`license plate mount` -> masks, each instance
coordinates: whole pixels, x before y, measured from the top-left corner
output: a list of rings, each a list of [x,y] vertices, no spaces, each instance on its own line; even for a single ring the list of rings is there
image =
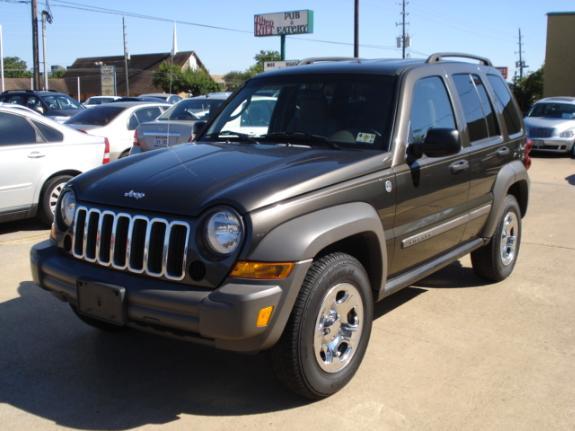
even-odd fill
[[[120,286],[87,280],[78,280],[76,285],[77,289],[78,309],[79,313],[109,323],[119,326],[124,326],[126,322],[125,299],[126,293],[126,289]]]

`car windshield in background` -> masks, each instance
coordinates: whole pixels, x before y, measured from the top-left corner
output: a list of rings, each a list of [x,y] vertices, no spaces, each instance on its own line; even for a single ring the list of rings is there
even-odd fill
[[[207,120],[209,117],[224,101],[219,99],[204,99],[200,100],[196,99],[188,99],[177,103],[170,108],[157,119],[161,121],[176,120],[192,121],[199,120]]]
[[[557,103],[536,103],[533,108],[528,117],[539,117],[561,119],[575,119],[575,104]]]
[[[289,144],[322,145],[370,148],[387,150],[389,146],[389,135],[394,103],[396,78],[391,76],[364,76],[360,81],[345,75],[312,75],[290,76],[285,78],[255,79],[239,92],[215,120],[205,135],[206,140],[236,140],[240,141],[253,140]]]
[[[106,106],[100,106],[83,111],[72,117],[70,120],[66,121],[66,124],[80,124],[100,126],[104,126],[108,124],[122,112],[127,108],[118,106]]]
[[[64,95],[51,95],[47,96],[43,96],[42,99],[49,109],[54,110],[80,109],[82,108],[80,104],[71,98]]]

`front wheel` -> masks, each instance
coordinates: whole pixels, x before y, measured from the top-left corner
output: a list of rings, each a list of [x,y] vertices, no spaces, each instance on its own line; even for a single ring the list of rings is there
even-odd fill
[[[521,239],[521,214],[519,206],[515,197],[510,194],[505,197],[503,214],[496,231],[489,244],[482,247],[471,253],[471,258],[474,271],[480,276],[491,281],[498,282],[508,277],[513,270],[516,262],[519,251]]]
[[[311,399],[321,399],[333,394],[347,384],[355,374],[364,356],[370,335],[373,315],[373,297],[368,277],[361,263],[351,256],[343,253],[333,253],[316,261],[309,270],[281,339],[271,352],[272,364],[277,377],[289,388],[301,396]]]

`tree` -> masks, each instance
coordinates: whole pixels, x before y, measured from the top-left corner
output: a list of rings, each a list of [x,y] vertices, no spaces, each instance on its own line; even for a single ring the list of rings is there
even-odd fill
[[[254,75],[260,73],[264,71],[264,63],[268,61],[281,61],[281,54],[277,51],[268,51],[260,50],[260,53],[256,54],[254,58],[256,62],[256,64],[252,66],[247,70],[253,71]]]
[[[271,51],[259,50],[261,51],[254,56],[256,63],[244,71],[231,71],[223,77],[225,84],[227,90],[233,91],[240,87],[247,80],[259,73],[264,72],[264,63],[267,61],[279,61],[281,58],[280,53],[276,51]]]
[[[232,71],[223,76],[225,84],[226,89],[230,91],[234,91],[243,85],[245,81],[249,79],[252,75],[246,71],[242,72],[238,71]]]
[[[27,66],[26,62],[18,57],[14,56],[15,57],[4,57],[4,65],[5,77],[10,78],[20,78],[24,77],[27,78],[32,76],[31,72],[27,70]]]
[[[523,113],[526,114],[535,101],[543,97],[543,67],[521,79],[515,81],[512,87],[514,95]]]
[[[153,85],[160,88],[164,91],[170,93],[190,92],[195,95],[205,94],[211,92],[220,90],[219,86],[204,69],[200,69],[194,70],[190,69],[182,70],[180,66],[172,64],[167,62],[163,62],[154,74],[152,79]]]
[[[56,79],[63,78],[65,74],[66,70],[64,69],[55,69],[57,70],[53,70],[50,74],[50,78],[52,79]]]

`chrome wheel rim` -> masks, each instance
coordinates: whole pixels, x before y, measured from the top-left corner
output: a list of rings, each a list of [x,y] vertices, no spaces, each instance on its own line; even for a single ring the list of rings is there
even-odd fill
[[[519,230],[519,224],[517,216],[514,212],[508,212],[505,216],[503,220],[502,232],[501,233],[500,250],[501,258],[503,265],[508,266],[513,262],[516,256],[517,245],[517,241]]]
[[[324,297],[316,321],[314,339],[314,350],[316,361],[322,370],[329,373],[339,372],[349,365],[358,347],[363,332],[364,310],[362,299],[359,291],[354,285],[347,283],[342,283],[331,287]]]
[[[65,183],[58,183],[52,190],[49,196],[49,207],[52,214],[56,213],[55,212],[58,199],[64,187]]]

